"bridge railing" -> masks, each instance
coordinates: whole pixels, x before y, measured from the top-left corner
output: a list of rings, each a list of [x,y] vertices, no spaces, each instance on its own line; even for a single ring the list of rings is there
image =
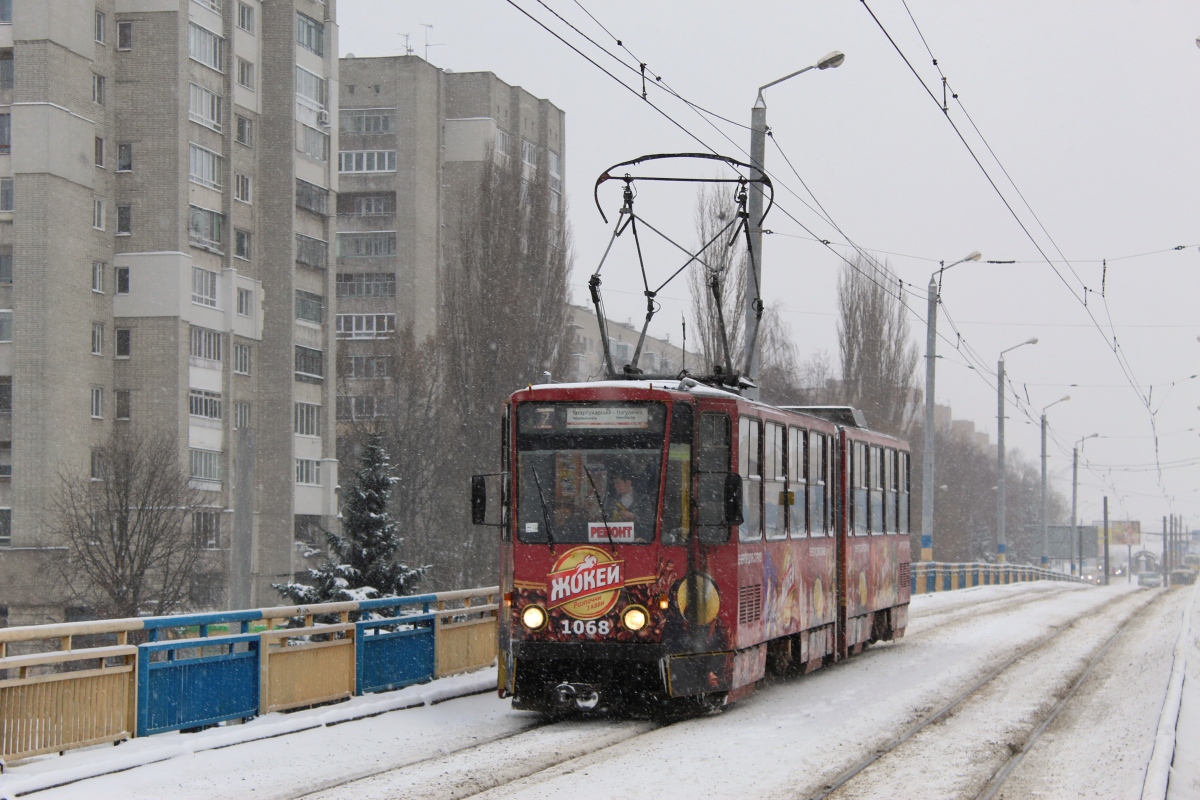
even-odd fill
[[[492,664],[494,660],[498,586],[478,589],[374,600],[211,613],[58,624],[0,629],[0,769],[5,761],[167,731],[199,727],[280,710],[340,700],[358,694],[393,689]]]
[[[920,594],[961,589],[987,585],[996,585],[1043,580],[1083,583],[1089,582],[1074,576],[1031,565],[973,563],[912,562],[910,572],[911,594]]]

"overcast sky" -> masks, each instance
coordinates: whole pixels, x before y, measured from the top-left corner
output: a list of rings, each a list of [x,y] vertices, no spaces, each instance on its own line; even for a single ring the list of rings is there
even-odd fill
[[[836,280],[848,239],[884,259],[907,287],[913,338],[924,355],[925,287],[939,260],[955,261],[973,250],[1014,264],[966,263],[945,274],[942,301],[965,341],[960,351],[946,315],[941,317],[936,400],[996,438],[995,366],[999,352],[1034,335],[1040,340],[1005,357],[1019,399],[1008,397],[1008,449],[1036,461],[1039,451],[1037,417],[1044,406],[1069,393],[1072,399],[1051,409],[1050,467],[1057,487],[1070,496],[1071,446],[1084,435],[1101,433],[1081,449],[1080,520],[1097,519],[1106,493],[1113,518],[1129,516],[1158,531],[1163,514],[1178,513],[1200,525],[1200,323],[1200,222],[1196,155],[1200,118],[1200,6],[1195,3],[1013,0],[988,4],[908,0],[908,8],[963,107],[950,98],[950,115],[1037,243],[1024,233],[942,113],[871,16],[873,12],[940,102],[942,80],[901,0],[716,3],[538,0],[340,0],[340,53],[364,56],[403,54],[405,41],[437,66],[454,71],[490,71],[566,111],[566,183],[575,242],[574,299],[579,303],[611,233],[592,203],[592,184],[605,167],[647,153],[700,150],[702,146],[640,98],[641,79],[552,16],[552,9],[629,64],[640,62],[686,99],[739,124],[704,117],[650,83],[649,99],[715,151],[742,159],[756,88],[840,49],[847,61],[837,70],[814,71],[767,90],[768,124],[812,196],[771,144],[766,157],[782,207],[765,222],[763,293],[768,303],[779,302],[802,357],[824,349],[836,363]],[[638,212],[666,232],[692,244],[692,201],[677,192],[646,188],[638,196]],[[625,250],[604,268],[609,316],[640,319],[645,306],[631,253]],[[654,333],[677,340],[688,295],[686,282],[665,288]],[[525,16],[524,8],[634,89],[630,92]],[[647,268],[665,276],[682,262],[659,247]],[[814,196],[841,232],[812,211]],[[799,223],[835,245],[832,250],[812,240]],[[624,50],[583,11],[586,7],[628,50]],[[1028,210],[1002,170],[1006,170],[1034,212]],[[617,208],[616,192],[607,197],[606,212]]]

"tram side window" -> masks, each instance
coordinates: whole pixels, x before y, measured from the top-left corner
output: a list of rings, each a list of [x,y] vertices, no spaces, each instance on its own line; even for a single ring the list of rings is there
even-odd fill
[[[910,454],[902,451],[899,455],[899,466],[898,483],[899,487],[898,520],[898,532],[902,534],[910,534]]]
[[[764,448],[764,527],[767,539],[782,539],[787,537],[787,498],[785,494],[787,476],[786,467],[785,426],[768,422],[765,427]]]
[[[730,471],[731,461],[731,427],[728,415],[721,413],[705,413],[700,415],[697,442],[697,495],[695,504],[697,513],[697,528],[701,544],[719,544],[729,541],[729,526],[724,523],[724,497],[726,477]]]
[[[868,448],[866,444],[859,442],[853,442],[850,449],[851,455],[851,485],[853,494],[852,523],[852,530],[855,535],[868,535],[868,500],[867,477],[867,458]]]
[[[877,535],[884,533],[885,529],[883,509],[884,505],[883,493],[884,489],[882,448],[872,445],[869,449],[869,471],[870,519],[870,533]]]
[[[738,470],[743,479],[743,514],[744,522],[739,528],[739,540],[744,541],[756,541],[762,538],[762,461],[761,454],[762,424],[760,420],[742,417],[739,423],[739,459]]]
[[[662,538],[664,544],[680,544],[686,541],[689,534],[691,522],[691,469],[693,430],[693,409],[690,404],[681,402],[673,405],[670,433],[666,479],[666,488],[663,504]]]
[[[885,450],[884,467],[884,508],[886,533],[894,535],[897,531],[897,504],[898,500],[897,481],[897,451],[889,448]]]
[[[825,536],[828,530],[828,513],[826,499],[828,495],[828,484],[826,480],[827,440],[823,434],[814,432],[809,435],[808,464],[809,504],[809,530],[812,536]]]
[[[789,490],[792,494],[792,503],[788,514],[790,534],[792,538],[805,538],[808,528],[806,521],[808,508],[807,483],[808,470],[807,447],[807,434],[803,429],[789,428],[788,464]]]

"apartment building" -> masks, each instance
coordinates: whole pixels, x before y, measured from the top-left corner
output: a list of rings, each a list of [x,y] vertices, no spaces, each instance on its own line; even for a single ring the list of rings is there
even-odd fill
[[[418,341],[437,332],[441,280],[456,243],[458,214],[478,191],[484,168],[520,169],[527,182],[544,170],[552,215],[563,213],[562,188],[565,160],[564,113],[552,104],[485,72],[450,73],[414,56],[363,58],[342,58],[338,164],[340,189],[337,210],[337,336],[340,341],[338,418],[344,420],[369,418],[386,412],[382,401],[392,376],[386,340],[411,324]]]
[[[195,533],[225,577],[216,585],[196,585],[212,607],[243,607],[277,602],[271,583],[288,579],[299,566],[295,535],[332,522],[336,508],[333,354],[334,322],[324,309],[335,292],[334,243],[338,82],[336,0],[0,0],[0,517],[0,608],[11,625],[61,619],[66,601],[55,589],[53,562],[65,555],[53,533],[52,514],[60,473],[83,470],[114,426],[174,433],[194,485],[208,501],[193,517]]]
[[[571,305],[568,322],[571,335],[571,375],[553,376],[556,380],[571,382],[601,380],[605,378],[606,369],[597,316],[593,308]],[[694,374],[703,374],[708,370],[702,355],[683,349],[682,332],[680,344],[671,343],[670,338],[646,337],[638,367],[646,374],[659,375],[674,375],[686,368]],[[609,319],[607,323],[613,364],[618,373],[631,362],[638,343],[641,331],[630,322],[624,323]]]

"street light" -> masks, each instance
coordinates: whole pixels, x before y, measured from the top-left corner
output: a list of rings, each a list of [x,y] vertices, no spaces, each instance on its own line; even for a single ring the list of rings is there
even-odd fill
[[[1001,351],[998,361],[997,374],[998,414],[998,462],[997,507],[998,511],[997,526],[997,558],[999,563],[1006,563],[1005,510],[1005,485],[1004,406],[1005,354],[1022,346],[1038,344],[1036,336],[1030,339]]]
[[[1047,452],[1046,448],[1047,436],[1047,420],[1046,411],[1056,404],[1070,400],[1070,395],[1064,395],[1063,397],[1049,404],[1042,409],[1041,419],[1041,501],[1040,518],[1043,544],[1041,562],[1042,569],[1048,569],[1049,565],[1048,552],[1047,498]]]
[[[1079,571],[1078,576],[1082,578],[1083,556],[1082,536],[1079,530],[1077,519],[1078,456],[1078,448],[1087,440],[1099,437],[1099,433],[1093,433],[1078,440],[1073,447],[1072,488],[1072,526],[1073,536],[1077,541]],[[1075,559],[1072,558],[1072,572],[1075,568]]]
[[[764,90],[813,69],[824,70],[841,66],[846,56],[837,50],[829,53],[813,64],[759,87],[751,118],[751,142],[750,155],[752,167],[748,208],[751,258],[751,269],[746,272],[745,283],[744,331],[747,346],[746,377],[753,381],[758,369],[757,337],[759,316],[763,307],[758,288],[761,284],[762,254],[762,214],[764,198],[761,180],[765,171],[766,105],[762,94]],[[749,397],[757,398],[757,389],[750,389]]]
[[[927,290],[927,313],[926,384],[922,497],[921,561],[932,561],[932,536],[934,493],[934,443],[936,328],[937,306],[941,274],[947,269],[968,261],[978,261],[981,257],[980,251],[973,251],[965,257],[947,266],[943,260],[938,270],[931,274]]]

